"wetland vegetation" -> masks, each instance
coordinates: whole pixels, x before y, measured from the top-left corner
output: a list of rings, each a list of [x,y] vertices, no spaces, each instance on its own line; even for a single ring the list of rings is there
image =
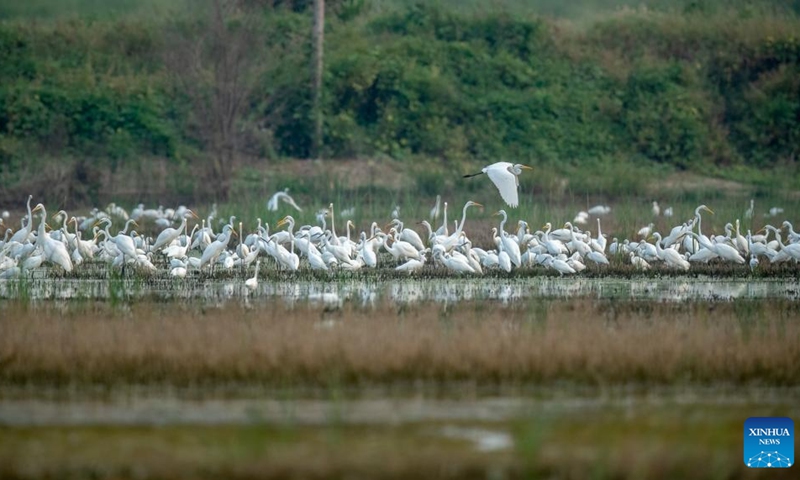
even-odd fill
[[[321,150],[316,151],[310,85],[311,0],[210,0],[204,3],[181,0],[0,2],[0,210],[11,210],[4,227],[18,227],[26,197],[80,214],[113,201],[126,207],[187,204],[209,222],[236,216],[248,233],[260,219],[274,227],[286,212],[265,212],[268,196],[287,187],[304,211],[294,213],[298,224],[317,224],[315,213],[333,203],[363,231],[397,211],[408,224],[426,218],[437,195],[459,207],[471,199],[487,206],[471,210],[465,230],[475,246],[492,247],[499,199],[492,183],[460,178],[500,159],[536,167],[521,178],[520,205],[509,220],[559,227],[593,205],[611,205],[601,224],[608,239],[635,239],[645,224],[662,233],[687,220],[701,203],[716,211],[703,219],[704,232],[721,235],[727,222],[741,221],[743,234],[786,219],[800,225],[798,21],[798,3],[769,0],[662,0],[492,1],[328,0]],[[39,267],[0,282],[0,477],[14,479],[67,478],[598,478],[793,478],[795,470],[751,470],[742,463],[742,422],[751,416],[800,416],[800,311],[797,261],[750,266],[713,261],[678,273],[659,264],[642,273],[613,255],[606,269],[590,266],[577,277],[561,278],[540,267],[462,279],[430,264],[412,279],[388,267],[356,272],[281,271],[264,258],[257,288],[244,287],[253,268],[190,270],[184,279],[169,276],[162,258],[147,252],[160,269],[148,275],[90,260],[71,272]],[[136,227],[143,236],[158,231],[153,218]]]
[[[741,460],[740,438],[743,418],[755,415],[798,415],[800,348],[797,301],[782,299],[658,302],[619,298],[601,299],[574,296],[568,298],[540,297],[505,303],[499,300],[403,303],[380,297],[372,306],[350,301],[331,307],[310,299],[289,303],[276,298],[254,298],[249,302],[196,299],[192,302],[138,301],[114,305],[94,300],[3,302],[0,323],[0,472],[6,478],[163,478],[179,476],[198,478],[327,478],[339,476],[469,478],[586,477],[708,478],[750,478],[761,473],[747,470]]]
[[[562,382],[595,386],[618,385],[752,384],[767,386],[793,386],[800,377],[800,308],[795,300],[771,299],[743,299],[727,302],[692,301],[656,303],[646,300],[595,299],[549,300],[538,297],[506,303],[495,301],[457,301],[447,304],[434,303],[400,304],[384,300],[366,308],[352,303],[330,306],[310,301],[288,304],[275,300],[244,305],[236,301],[201,306],[137,301],[122,309],[103,302],[90,301],[26,306],[5,301],[0,340],[0,380],[5,386],[36,385],[176,385],[253,384],[274,387],[340,387],[421,383],[431,385],[465,382],[479,386],[552,385]]]

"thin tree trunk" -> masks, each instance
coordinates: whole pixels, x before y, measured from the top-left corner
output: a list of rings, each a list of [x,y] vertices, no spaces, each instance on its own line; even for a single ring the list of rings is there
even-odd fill
[[[314,0],[314,16],[313,39],[314,50],[313,69],[313,114],[314,124],[313,155],[318,159],[322,158],[323,130],[323,119],[321,103],[322,89],[323,61],[324,36],[325,4],[325,0]]]

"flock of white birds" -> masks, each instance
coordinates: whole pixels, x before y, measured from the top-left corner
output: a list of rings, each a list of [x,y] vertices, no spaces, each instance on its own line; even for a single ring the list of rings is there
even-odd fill
[[[455,273],[479,275],[493,269],[508,271],[539,266],[564,274],[576,274],[591,264],[603,269],[614,256],[645,271],[658,262],[668,268],[688,271],[694,263],[717,262],[748,265],[755,269],[761,260],[773,263],[800,260],[800,236],[787,220],[778,228],[768,225],[758,234],[740,232],[738,221],[725,227],[725,235],[707,236],[702,231],[702,212],[712,212],[704,205],[697,207],[692,218],[676,226],[664,235],[648,226],[639,231],[640,240],[607,240],[601,229],[601,217],[610,213],[610,207],[601,206],[579,213],[574,220],[555,230],[549,222],[540,231],[531,231],[524,220],[517,221],[515,231],[506,231],[508,215],[503,209],[497,212],[499,225],[492,229],[493,249],[475,247],[464,230],[469,208],[482,205],[470,200],[464,204],[459,220],[449,229],[446,211],[438,200],[431,212],[431,222],[443,214],[441,225],[433,226],[427,219],[417,223],[423,228],[418,232],[408,227],[397,217],[384,227],[373,221],[369,231],[355,232],[353,221],[346,220],[344,236],[337,234],[333,204],[317,214],[318,224],[298,226],[291,214],[280,218],[273,231],[259,219],[254,231],[246,233],[242,223],[232,217],[215,232],[215,214],[197,222],[194,212],[183,206],[173,209],[147,209],[141,204],[130,213],[112,203],[105,210],[95,209],[87,217],[72,217],[62,210],[51,217],[54,227],[49,228],[46,208],[41,203],[32,208],[29,196],[26,215],[16,231],[7,225],[0,248],[0,278],[14,278],[39,268],[55,268],[70,272],[88,262],[104,262],[115,268],[128,268],[145,273],[154,273],[166,267],[172,276],[184,277],[192,271],[211,271],[255,266],[255,274],[245,282],[248,287],[256,288],[262,258],[287,272],[305,268],[316,270],[354,270],[390,266],[398,271],[411,274],[426,268],[441,268]],[[301,210],[285,190],[271,199],[270,208],[279,209],[279,201]],[[157,225],[161,231],[154,237],[137,234],[134,228],[140,223]],[[587,234],[579,228],[591,215],[596,217],[596,235]]]
[[[245,233],[243,224],[232,217],[215,233],[215,211],[189,229],[189,220],[198,216],[184,205],[174,209],[147,209],[141,204],[130,212],[112,203],[105,210],[95,209],[87,217],[72,217],[62,210],[52,216],[55,228],[48,228],[46,207],[40,203],[31,209],[32,196],[27,200],[27,213],[17,230],[6,226],[0,249],[0,278],[14,278],[40,268],[59,268],[68,273],[88,262],[105,262],[113,268],[128,269],[154,274],[166,265],[170,275],[183,278],[191,271],[245,268],[255,264],[255,275],[246,281],[247,288],[257,288],[261,258],[269,258],[280,271],[296,271],[302,268],[326,271],[337,269],[352,271],[390,265],[397,271],[412,274],[426,268],[438,268],[459,274],[480,275],[491,269],[506,271],[539,266],[563,274],[575,274],[594,264],[599,268],[609,265],[609,257],[616,257],[644,271],[657,263],[671,269],[688,271],[693,264],[714,261],[733,264],[746,264],[753,270],[763,261],[774,263],[800,260],[800,236],[786,220],[779,229],[769,224],[755,234],[748,230],[744,236],[738,220],[725,226],[725,235],[706,236],[702,231],[702,212],[714,213],[703,204],[697,207],[692,218],[673,227],[665,236],[653,230],[653,223],[641,229],[636,240],[614,238],[609,245],[601,227],[601,217],[610,213],[611,207],[599,205],[579,214],[556,230],[548,221],[542,230],[532,231],[524,220],[517,221],[516,231],[507,232],[508,215],[505,210],[498,211],[499,225],[492,229],[493,249],[475,247],[464,230],[468,209],[481,204],[467,200],[452,231],[448,226],[446,201],[443,208],[438,196],[429,219],[417,223],[423,228],[419,233],[401,222],[397,206],[392,213],[393,221],[384,227],[373,221],[370,230],[354,233],[354,222],[346,220],[344,236],[337,235],[333,203],[317,213],[317,225],[297,225],[291,214],[283,217],[273,231],[259,219],[254,231]],[[498,162],[469,177],[487,173],[505,201],[512,208],[518,205],[518,176],[527,166]],[[267,211],[276,212],[284,205],[302,211],[286,190],[277,192],[267,203]],[[155,238],[135,233],[140,222],[152,223],[161,231]],[[589,222],[590,216],[596,217],[597,228],[595,237],[578,227]],[[663,213],[655,201],[652,208],[655,217]],[[672,208],[665,208],[663,216],[672,217]],[[781,213],[778,208],[770,210],[771,217]],[[753,204],[745,215],[752,216]],[[112,233],[114,224],[123,226]]]

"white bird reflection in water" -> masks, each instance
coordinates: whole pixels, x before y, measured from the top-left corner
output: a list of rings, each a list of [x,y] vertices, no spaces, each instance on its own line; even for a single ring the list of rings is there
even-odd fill
[[[13,280],[0,280],[0,298],[10,299],[23,298],[34,300],[57,299],[110,299],[122,291],[128,301],[142,298],[181,299],[218,301],[248,298],[255,302],[279,299],[289,306],[305,302],[317,301],[324,295],[335,295],[340,303],[350,301],[362,308],[374,308],[382,302],[388,301],[399,305],[426,302],[435,302],[447,304],[484,300],[496,301],[509,305],[530,298],[596,298],[646,300],[676,302],[692,300],[709,301],[727,301],[744,298],[775,298],[800,299],[800,291],[795,282],[782,280],[768,280],[738,279],[725,280],[708,278],[682,279],[671,278],[653,279],[565,278],[539,277],[526,279],[438,279],[434,280],[402,279],[380,282],[372,282],[359,280],[330,282],[306,281],[260,282],[257,289],[251,293],[238,282],[224,281],[191,282],[157,281],[143,283],[128,279],[102,280],[51,279]]]

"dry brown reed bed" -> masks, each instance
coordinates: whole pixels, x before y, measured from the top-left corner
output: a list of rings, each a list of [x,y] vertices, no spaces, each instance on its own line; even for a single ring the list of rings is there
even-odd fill
[[[740,301],[728,303],[658,303],[590,300],[556,301],[537,299],[507,307],[487,302],[450,306],[427,304],[412,307],[384,304],[369,310],[347,304],[337,311],[324,311],[321,306],[307,305],[291,308],[279,302],[248,308],[236,303],[207,307],[170,303],[137,303],[124,310],[101,303],[32,306],[6,302],[0,320],[0,382],[5,385],[126,384],[208,385],[235,382],[280,386],[356,386],[411,381],[452,382],[467,381],[490,385],[566,382],[595,385],[617,384],[748,383],[763,385],[793,385],[800,376],[800,305],[790,301]]]

